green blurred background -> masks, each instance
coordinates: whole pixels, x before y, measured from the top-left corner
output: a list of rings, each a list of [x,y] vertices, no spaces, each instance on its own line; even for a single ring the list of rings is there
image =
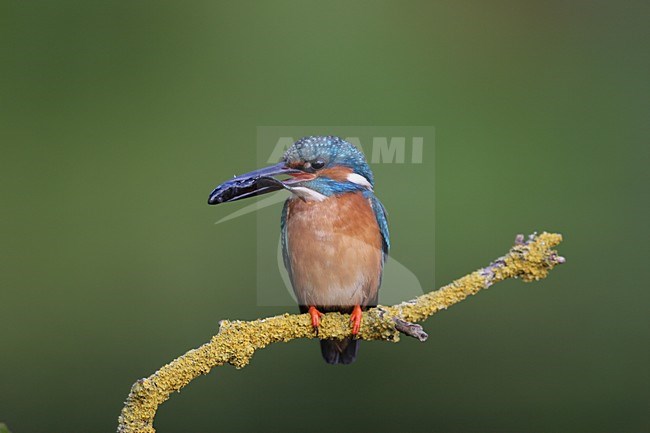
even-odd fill
[[[435,168],[420,180],[393,178],[389,166],[376,166],[377,191],[390,212],[394,254],[420,275],[432,260],[431,234],[414,230],[414,203],[434,201],[434,188],[403,188],[414,182],[429,185],[435,176],[435,280],[439,286],[489,262],[507,249],[516,234],[548,229],[566,235],[560,250],[569,262],[539,283],[506,282],[426,321],[429,342],[363,343],[357,364],[337,369],[322,363],[315,341],[298,341],[261,350],[245,370],[223,367],[199,379],[162,406],[155,421],[159,432],[252,431],[649,432],[649,342],[647,258],[648,57],[647,2],[555,2],[479,1],[417,2],[9,1],[0,1],[0,168],[2,200],[0,252],[0,418],[15,432],[112,431],[131,384],[180,354],[207,341],[223,318],[253,319],[287,310],[256,305],[254,257],[256,247],[255,214],[217,225],[213,222],[245,204],[214,208],[206,205],[207,194],[222,179],[253,168],[257,125],[433,125],[436,129]]]

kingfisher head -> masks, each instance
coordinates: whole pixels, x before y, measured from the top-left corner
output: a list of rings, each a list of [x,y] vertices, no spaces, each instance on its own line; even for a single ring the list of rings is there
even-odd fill
[[[218,186],[210,195],[208,204],[216,204],[233,201],[282,189],[286,189],[302,199],[320,201],[334,195],[355,192],[371,191],[374,185],[373,175],[362,152],[350,143],[338,137],[330,136],[310,136],[298,140],[287,150],[278,164],[238,176]]]

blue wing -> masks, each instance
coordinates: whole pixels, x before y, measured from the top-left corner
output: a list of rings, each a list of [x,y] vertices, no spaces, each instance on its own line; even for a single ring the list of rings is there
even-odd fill
[[[379,200],[372,192],[368,191],[366,195],[369,199],[377,221],[381,233],[382,239],[382,244],[384,256],[384,261],[389,251],[390,245],[390,241],[387,217],[387,214],[385,208]]]

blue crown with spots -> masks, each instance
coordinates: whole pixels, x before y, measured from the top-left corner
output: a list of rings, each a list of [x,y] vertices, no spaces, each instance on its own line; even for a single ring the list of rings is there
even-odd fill
[[[374,177],[363,153],[353,145],[339,137],[333,136],[310,136],[299,139],[284,153],[283,160],[289,163],[323,161],[325,169],[338,166],[344,166],[351,169],[356,173],[366,178],[370,184],[374,186]]]

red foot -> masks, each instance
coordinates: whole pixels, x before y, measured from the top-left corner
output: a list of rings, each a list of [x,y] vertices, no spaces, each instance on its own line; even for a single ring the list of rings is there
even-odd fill
[[[359,332],[361,325],[362,315],[362,311],[360,305],[356,305],[353,310],[350,317],[350,320],[352,324],[352,334],[356,336]]]
[[[315,330],[317,332],[320,325],[320,319],[323,315],[324,314],[317,310],[314,306],[310,306],[308,310],[309,315],[310,314],[311,318],[311,322],[312,326]]]

